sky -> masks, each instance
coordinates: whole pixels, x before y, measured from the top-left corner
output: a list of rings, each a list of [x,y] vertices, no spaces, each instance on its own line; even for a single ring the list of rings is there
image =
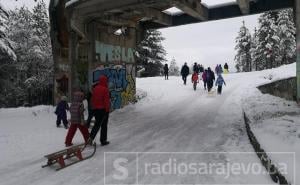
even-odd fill
[[[191,65],[195,62],[203,64],[206,67],[213,67],[217,64],[224,64],[226,61],[233,70],[235,51],[234,49],[235,45],[235,39],[244,19],[246,25],[252,33],[257,24],[258,15],[254,15],[252,16],[248,16],[230,19],[188,25],[163,29],[161,29],[162,35],[166,38],[163,44],[167,52],[167,59],[169,63],[172,58],[174,58],[180,67],[185,62]],[[0,0],[0,3],[7,9],[13,9],[16,7],[20,7],[24,5],[32,8],[35,4],[35,0]],[[201,0],[208,6],[212,6],[217,4],[233,2],[235,0]],[[50,0],[44,0],[48,5]]]

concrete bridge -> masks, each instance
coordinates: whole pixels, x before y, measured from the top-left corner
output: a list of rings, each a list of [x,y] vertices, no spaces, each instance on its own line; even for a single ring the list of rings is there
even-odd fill
[[[136,60],[135,49],[138,43],[143,39],[144,31],[148,29],[156,29],[230,18],[260,13],[271,10],[275,10],[287,8],[293,8],[297,30],[297,94],[298,102],[300,99],[300,0],[237,0],[231,3],[221,4],[209,7],[199,0],[67,0],[51,0],[49,8],[51,23],[51,33],[55,66],[55,82],[54,91],[56,97],[64,94],[70,97],[71,93],[75,88],[80,87],[88,90],[101,74],[105,74],[109,77],[113,108],[116,109],[121,107],[132,101],[135,101],[135,64]],[[181,10],[181,13],[171,14],[164,10],[175,7]]]

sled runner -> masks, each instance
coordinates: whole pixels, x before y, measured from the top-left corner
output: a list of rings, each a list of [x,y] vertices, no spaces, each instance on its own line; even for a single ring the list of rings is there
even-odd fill
[[[43,157],[47,158],[47,164],[43,165],[42,168],[49,166],[51,166],[54,164],[58,163],[60,167],[55,169],[57,171],[67,167],[82,161],[91,158],[95,154],[96,150],[96,143],[95,143],[91,146],[89,146],[85,144],[81,144],[72,146],[60,151],[49,154]],[[76,161],[72,160],[75,156],[77,159]]]

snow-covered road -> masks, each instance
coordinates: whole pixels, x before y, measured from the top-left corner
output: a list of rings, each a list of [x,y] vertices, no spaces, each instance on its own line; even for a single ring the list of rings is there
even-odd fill
[[[143,99],[134,105],[130,105],[113,113],[110,118],[108,136],[111,144],[104,147],[98,146],[97,152],[93,158],[58,172],[50,168],[40,168],[42,164],[46,162],[42,155],[61,149],[64,145],[64,139],[66,132],[63,128],[57,129],[55,125],[55,118],[52,107],[37,107],[29,109],[22,108],[16,109],[0,109],[0,148],[2,161],[0,165],[0,184],[10,185],[21,184],[39,185],[86,184],[92,185],[107,184],[125,184],[135,184],[137,180],[134,176],[122,181],[116,181],[114,177],[116,171],[108,165],[119,156],[129,156],[130,160],[126,165],[130,174],[136,172],[137,161],[135,157],[131,158],[134,153],[122,154],[105,153],[106,168],[104,176],[104,152],[138,152],[138,160],[140,164],[144,161],[153,162],[172,156],[179,161],[189,164],[193,162],[216,163],[226,164],[230,161],[242,164],[260,164],[247,138],[242,118],[241,95],[247,85],[248,74],[234,74],[224,75],[227,84],[222,95],[209,95],[203,90],[202,83],[198,87],[197,91],[193,91],[191,82],[185,87],[179,77],[171,77],[167,82],[161,78],[146,78],[137,80],[137,88],[147,92],[147,97]],[[139,171],[138,184],[273,184],[269,177],[264,171],[259,174],[248,174],[231,175],[225,178],[221,175],[216,174],[178,175],[145,175],[141,167]],[[82,141],[81,135],[77,133],[74,143],[78,143]],[[99,136],[95,139],[99,144]]]

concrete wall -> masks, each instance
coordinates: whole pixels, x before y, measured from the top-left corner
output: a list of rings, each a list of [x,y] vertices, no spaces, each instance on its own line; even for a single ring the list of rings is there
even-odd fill
[[[114,34],[117,29],[112,27],[104,26],[100,24],[95,24],[92,28],[89,38],[94,41],[91,45],[93,49],[89,51],[91,58],[88,69],[89,77],[88,81],[90,86],[98,81],[100,75],[106,75],[109,79],[109,86],[111,97],[111,109],[117,109],[121,108],[131,102],[135,102],[136,87],[135,64],[136,59],[134,54],[136,46],[136,32],[135,28],[128,28],[123,34],[119,35]]]
[[[291,77],[293,78],[290,78],[278,81],[268,84],[260,86],[258,88],[262,93],[266,94],[266,93],[289,100],[296,101],[297,99],[297,81],[296,77]]]

